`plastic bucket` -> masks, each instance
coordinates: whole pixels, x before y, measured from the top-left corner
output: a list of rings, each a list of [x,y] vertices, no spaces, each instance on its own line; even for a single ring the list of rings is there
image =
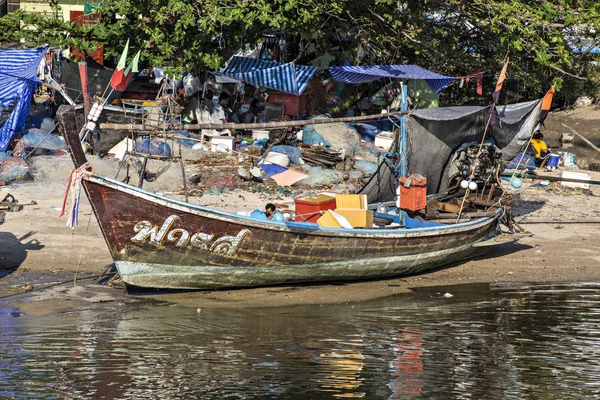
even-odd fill
[[[560,158],[560,155],[556,154],[550,154],[548,160],[547,164],[546,164],[548,168],[554,169],[554,168],[558,167],[559,162]]]

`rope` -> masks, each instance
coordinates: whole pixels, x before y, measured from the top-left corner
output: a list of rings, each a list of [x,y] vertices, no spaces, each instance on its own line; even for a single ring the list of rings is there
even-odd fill
[[[84,250],[85,245],[85,241],[87,237],[90,225],[92,214],[91,212],[87,223],[87,224],[85,233],[83,239],[79,257],[74,277],[73,282],[74,286],[76,286],[77,275],[78,275]]]
[[[94,174],[94,170],[88,162],[76,169],[72,170],[67,181],[67,186],[63,202],[63,206],[59,217],[61,217],[65,214],[69,192],[72,188],[71,195],[71,206],[69,212],[69,216],[66,225],[72,229],[78,226],[78,217],[80,202],[80,194],[82,185],[81,183],[83,178],[91,176]]]
[[[54,126],[46,135],[38,144],[37,146],[26,155],[25,159],[28,159],[41,145],[50,135],[55,130],[58,125],[58,123],[57,122]]]

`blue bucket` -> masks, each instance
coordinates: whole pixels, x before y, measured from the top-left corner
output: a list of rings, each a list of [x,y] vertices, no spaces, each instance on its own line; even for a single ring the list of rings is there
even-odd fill
[[[549,168],[553,169],[557,167],[558,167],[559,162],[560,158],[560,155],[556,154],[550,154],[546,166]]]

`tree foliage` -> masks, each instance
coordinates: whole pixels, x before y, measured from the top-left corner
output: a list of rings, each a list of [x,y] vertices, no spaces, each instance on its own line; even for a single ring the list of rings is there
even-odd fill
[[[276,29],[283,33],[292,47],[294,61],[306,62],[326,52],[334,55],[339,62],[347,59],[353,64],[376,64],[411,63],[448,75],[465,76],[480,68],[492,75],[499,70],[505,57],[510,56],[509,78],[519,78],[521,93],[538,97],[554,81],[585,92],[591,84],[578,81],[590,74],[600,41],[600,3],[588,0],[555,0],[551,2],[539,0],[331,0],[105,0],[96,12],[100,14],[100,22],[96,25],[79,27],[75,24],[50,20],[20,13],[9,14],[0,20],[1,42],[48,43],[57,46],[75,46],[92,52],[99,43],[103,43],[106,57],[119,55],[127,38],[131,39],[132,48],[142,50],[142,60],[151,65],[167,65],[180,70],[202,71],[221,67],[226,59],[245,43],[256,44],[265,30]]]

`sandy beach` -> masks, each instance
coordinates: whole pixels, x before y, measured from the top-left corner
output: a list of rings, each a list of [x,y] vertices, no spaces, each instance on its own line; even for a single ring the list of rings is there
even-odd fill
[[[533,235],[518,242],[495,247],[484,256],[422,275],[377,281],[288,286],[234,290],[166,293],[151,291],[129,295],[123,285],[106,285],[110,276],[100,277],[113,263],[87,199],[82,202],[79,225],[74,231],[65,226],[65,218],[59,218],[67,176],[71,167],[69,157],[33,157],[33,168],[37,179],[0,188],[0,195],[12,194],[24,207],[20,212],[7,213],[5,223],[0,226],[0,295],[40,314],[96,302],[119,301],[166,301],[194,307],[241,307],[284,306],[299,304],[321,304],[358,301],[409,292],[413,288],[427,286],[444,286],[440,290],[452,292],[451,286],[473,283],[505,284],[527,282],[600,281],[600,253],[595,246],[600,231],[600,188],[592,185],[589,191],[564,187],[555,182],[543,187],[539,181],[525,180],[522,188],[513,189],[506,183],[507,190],[520,193],[521,198],[514,209],[516,221]],[[194,201],[201,204],[230,211],[251,210],[270,202],[290,204],[292,200],[280,194],[252,193],[230,191],[218,194],[205,194]],[[552,114],[547,121],[549,141],[556,139],[562,130],[558,121],[568,121],[564,115]],[[98,161],[97,171],[110,170],[115,164]],[[588,173],[593,180],[600,180],[600,171],[575,171]],[[600,154],[586,151],[588,163]],[[586,117],[585,121],[591,130],[597,121]],[[149,186],[150,190],[169,191],[169,187]],[[583,133],[583,124],[572,124]],[[594,116],[600,116],[600,112],[592,110]]]

